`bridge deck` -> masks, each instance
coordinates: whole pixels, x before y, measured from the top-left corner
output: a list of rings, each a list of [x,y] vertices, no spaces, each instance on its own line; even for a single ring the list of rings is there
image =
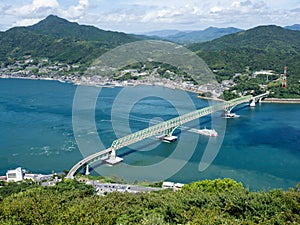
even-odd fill
[[[254,98],[252,95],[245,96],[228,101],[204,108],[188,113],[150,127],[131,134],[118,139],[114,140],[110,148],[104,150],[91,155],[83,159],[72,167],[67,176],[67,178],[73,178],[75,173],[82,167],[108,154],[124,147],[140,141],[149,137],[157,135],[164,134],[170,135],[176,127],[188,122],[215,112],[218,111],[230,109],[239,104],[247,102]]]

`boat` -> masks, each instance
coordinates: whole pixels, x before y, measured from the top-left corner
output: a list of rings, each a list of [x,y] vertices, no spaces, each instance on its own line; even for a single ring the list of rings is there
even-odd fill
[[[177,140],[177,136],[173,136],[161,135],[162,136],[157,136],[158,139],[163,141],[164,142],[169,143],[173,142]]]
[[[223,116],[225,118],[237,118],[241,116],[234,113],[224,113]]]
[[[164,142],[169,143],[173,142],[177,140],[177,136],[166,136],[162,139],[163,141]]]
[[[214,137],[218,136],[218,133],[215,131],[217,130],[211,129],[204,128],[204,129],[197,130],[197,134],[198,133],[202,135],[211,136],[209,137]]]

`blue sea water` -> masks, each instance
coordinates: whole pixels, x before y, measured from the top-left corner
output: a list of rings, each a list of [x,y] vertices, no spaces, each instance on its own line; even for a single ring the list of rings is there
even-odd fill
[[[299,118],[300,104],[274,104],[264,103],[258,105],[253,109],[242,105],[236,108],[235,112],[241,116],[236,119],[227,119],[224,128],[224,119],[217,113],[186,124],[182,129],[176,129],[175,134],[179,136],[178,142],[170,144],[161,143],[154,137],[118,151],[118,155],[124,158],[124,163],[113,167],[99,164],[94,170],[94,174],[122,176],[126,180],[156,180],[171,168],[165,159],[171,159],[170,163],[175,165],[174,170],[167,179],[173,181],[185,183],[198,180],[229,177],[241,182],[246,186],[254,190],[274,188],[281,188],[285,189],[295,186],[300,180],[300,122]],[[57,172],[69,169],[87,153],[84,149],[79,149],[75,139],[72,123],[72,105],[77,87],[71,84],[54,81],[25,80],[17,79],[0,79],[0,174],[5,174],[6,170],[20,166],[30,171],[44,173]],[[147,127],[160,121],[169,119],[197,108],[202,108],[209,104],[206,100],[198,99],[196,94],[159,87],[140,86],[124,88],[102,88],[95,106],[95,111],[96,134],[92,129],[82,130],[81,138],[89,138],[97,135],[104,147],[109,147],[115,138]],[[185,130],[189,127],[199,128],[199,121],[201,128],[214,126],[219,133],[225,132],[223,141],[216,157],[205,171],[199,171],[199,164],[209,141],[208,137],[198,135]],[[156,93],[136,100],[136,96],[149,93]],[[222,138],[222,136],[210,140],[213,144]],[[186,94],[193,104],[184,100]],[[125,95],[123,90],[131,90]],[[155,168],[151,165],[161,165]],[[92,89],[96,87],[85,87]],[[130,109],[129,113],[125,110]]]

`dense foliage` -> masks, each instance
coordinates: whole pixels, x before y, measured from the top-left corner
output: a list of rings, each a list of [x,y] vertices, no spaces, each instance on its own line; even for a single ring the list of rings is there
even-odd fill
[[[67,180],[52,187],[32,187],[6,195],[0,197],[0,224],[110,224],[300,224],[300,192],[293,188],[288,191],[278,190],[251,192],[243,188],[241,184],[229,179],[211,181],[207,180],[196,182],[186,186],[180,191],[165,190],[156,192],[135,194],[114,192],[103,196],[96,196],[92,187],[75,181]],[[21,184],[14,184],[0,188],[7,189]]]
[[[216,79],[220,82],[224,80],[234,79],[237,74],[247,75],[249,79],[241,79],[236,81],[236,86],[224,92],[223,96],[226,100],[239,96],[232,91],[240,91],[240,90],[258,93],[268,91],[272,94],[268,97],[289,98],[300,98],[300,31],[286,29],[276,26],[262,26],[244,31],[237,32],[235,30],[227,29],[223,32],[236,32],[207,42],[190,45],[189,48],[200,56],[216,74]],[[43,59],[47,59],[52,63],[62,62],[73,65],[78,64],[80,68],[76,70],[80,74],[97,58],[107,51],[120,45],[137,40],[141,40],[142,37],[116,32],[106,31],[90,26],[86,26],[73,23],[58,17],[51,15],[37,24],[27,27],[16,27],[4,32],[0,32],[0,66],[4,68],[9,65],[13,65],[18,68],[18,60],[22,61],[27,58],[35,59],[36,65],[43,63]],[[169,79],[183,78],[187,81],[193,81],[189,74],[185,74],[178,68],[173,68],[169,65],[147,62],[145,68],[141,64],[139,68],[155,70],[156,68],[161,77]],[[253,72],[261,70],[272,70],[277,75],[276,80],[266,82],[261,79],[250,79]],[[287,88],[283,89],[279,87],[284,65],[288,66]],[[118,78],[120,80],[139,79],[127,73],[126,75]],[[211,34],[216,32],[214,28],[210,28],[205,31]],[[73,70],[68,70],[68,74],[72,74]]]
[[[122,44],[138,40],[138,38],[122,33],[101,30],[95,27],[82,25],[70,22],[61,18],[51,15],[35,25],[28,27],[16,27],[4,32],[0,33],[0,62],[5,64],[9,63],[13,63],[18,60],[23,59],[24,56],[29,55],[35,58],[47,58],[52,61],[56,61],[68,63],[89,63],[93,60],[98,57],[106,51]]]
[[[216,72],[218,81],[232,79],[237,73],[249,75],[250,76],[253,72],[263,70],[272,70],[278,74],[283,74],[283,66],[287,65],[288,69],[287,88],[284,90],[279,88],[280,86],[280,82],[269,88],[274,94],[269,97],[291,97],[300,98],[300,81],[300,31],[290,30],[275,26],[271,26],[261,26],[246,31],[242,31],[234,34],[224,36],[209,42],[191,45],[190,49],[195,52],[207,63],[210,68]],[[248,80],[239,81],[238,84],[242,83],[250,87],[253,80]],[[265,82],[255,81],[256,85],[265,85]],[[259,91],[259,88],[254,88],[252,88]],[[276,77],[280,80],[280,76]]]

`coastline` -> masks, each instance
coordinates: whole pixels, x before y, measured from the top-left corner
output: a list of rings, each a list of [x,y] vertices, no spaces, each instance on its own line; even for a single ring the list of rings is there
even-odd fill
[[[197,97],[201,99],[209,100],[221,102],[225,102],[225,100],[219,98],[209,97],[202,96],[198,95]]]
[[[125,84],[117,83],[108,84],[104,82],[100,83],[92,81],[86,81],[84,82],[73,77],[70,79],[71,78],[42,77],[29,76],[31,77],[20,76],[0,75],[0,79],[21,79],[36,80],[57,81],[63,83],[70,83],[77,86],[82,85],[86,86],[105,87],[109,88],[120,87],[132,87],[141,85],[150,86],[160,86],[166,88],[183,90],[192,93],[198,94],[198,98],[206,100],[209,100],[221,102],[225,102],[226,101],[217,97],[207,97],[199,95],[199,94],[203,93],[203,91],[197,90],[195,90],[191,88],[187,88],[179,84],[173,84],[173,86],[169,84],[167,84],[163,82],[151,83],[147,82],[133,83],[135,84],[127,83]],[[266,98],[261,101],[264,103],[270,103],[291,104],[300,104],[300,98],[286,98],[288,99],[280,98]]]
[[[264,103],[273,103],[288,104],[300,104],[300,99],[294,98],[289,98],[285,99],[281,98],[266,98],[261,101]]]
[[[25,76],[18,76],[4,75],[0,75],[0,79],[19,79],[38,80],[57,81],[63,83],[69,83],[74,85],[77,86],[81,85],[86,86],[105,87],[109,88],[120,87],[131,87],[143,85],[148,86],[158,86],[171,89],[176,89],[189,92],[192,93],[198,94],[198,98],[209,100],[218,101],[225,101],[216,97],[208,97],[200,96],[204,91],[199,90],[195,87],[187,87],[181,84],[175,82],[171,84],[169,82],[169,84],[160,80],[152,82],[146,81],[139,82],[133,83],[130,81],[121,83],[117,81],[109,82],[107,80],[103,80],[100,82],[89,80],[84,79],[84,80],[78,78],[72,77],[47,77]]]

